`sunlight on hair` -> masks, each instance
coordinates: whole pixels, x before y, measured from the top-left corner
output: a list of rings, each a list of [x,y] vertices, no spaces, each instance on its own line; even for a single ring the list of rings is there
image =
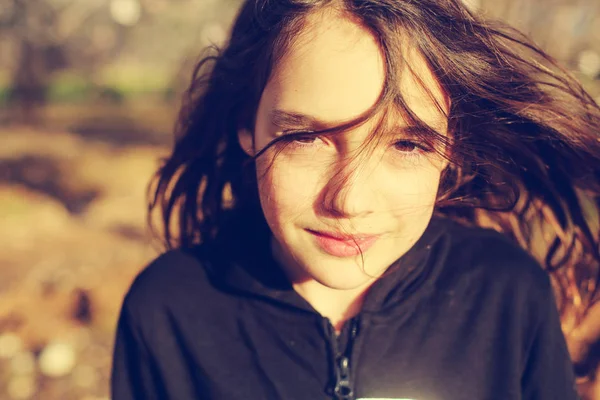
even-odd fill
[[[471,11],[477,11],[481,6],[481,0],[462,0],[463,4]]]

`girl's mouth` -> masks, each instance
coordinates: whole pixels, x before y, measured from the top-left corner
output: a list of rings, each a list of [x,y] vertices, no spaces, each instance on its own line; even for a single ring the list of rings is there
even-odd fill
[[[326,232],[306,230],[313,235],[318,245],[324,252],[337,257],[347,257],[356,256],[366,251],[379,239],[379,235],[360,235],[352,236]]]

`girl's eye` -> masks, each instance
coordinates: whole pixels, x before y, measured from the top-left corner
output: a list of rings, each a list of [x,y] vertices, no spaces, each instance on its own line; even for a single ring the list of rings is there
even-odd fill
[[[290,137],[289,144],[292,148],[298,148],[311,147],[319,144],[322,140],[318,135],[302,132],[285,132],[294,136]]]
[[[310,144],[315,143],[318,139],[317,137],[313,136],[307,136],[305,137],[299,137],[294,140],[294,142],[296,142],[300,144]]]
[[[424,149],[414,142],[409,140],[402,140],[395,143],[394,146],[396,149],[403,153],[412,153],[417,152],[425,150]]]
[[[394,147],[396,156],[402,163],[410,161],[411,165],[417,166],[433,151],[422,145],[417,142],[410,140],[401,140],[394,143]]]

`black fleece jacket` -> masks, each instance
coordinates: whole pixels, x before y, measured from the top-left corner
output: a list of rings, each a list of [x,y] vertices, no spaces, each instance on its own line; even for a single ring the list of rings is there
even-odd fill
[[[291,400],[338,399],[481,400],[577,400],[573,374],[548,276],[529,255],[503,236],[489,230],[464,227],[445,219],[435,217],[420,240],[370,288],[360,314],[346,323],[339,337],[330,324],[293,290],[268,252],[266,244],[249,246],[221,240],[192,249],[171,251],[161,256],[138,275],[124,301],[117,329],[112,376],[112,400],[147,399],[209,399],[220,400],[281,399]]]

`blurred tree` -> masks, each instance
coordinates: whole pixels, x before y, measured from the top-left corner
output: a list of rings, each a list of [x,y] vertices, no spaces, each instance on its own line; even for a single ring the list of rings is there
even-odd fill
[[[11,86],[9,92],[9,102],[13,104],[17,112],[15,116],[20,122],[35,123],[37,119],[37,110],[45,103],[48,87],[54,74],[66,68],[76,68],[84,74],[91,74],[96,66],[117,54],[123,44],[127,30],[139,21],[143,5],[137,0],[3,0],[0,9],[0,35],[11,42],[15,61],[11,69]]]

